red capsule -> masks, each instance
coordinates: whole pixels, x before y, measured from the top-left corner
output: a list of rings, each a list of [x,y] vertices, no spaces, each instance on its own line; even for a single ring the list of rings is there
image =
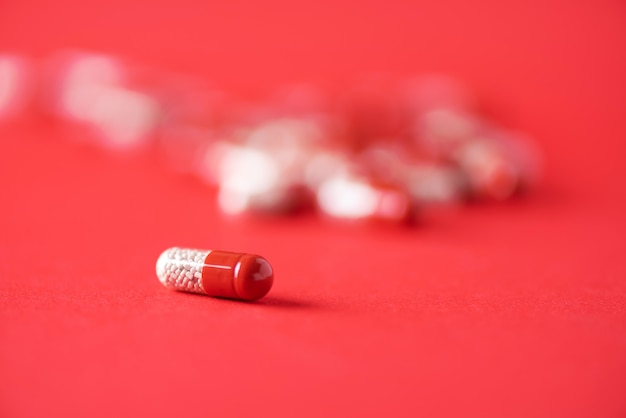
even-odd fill
[[[176,290],[232,299],[249,300],[256,300],[266,295],[272,287],[273,281],[273,270],[268,261],[262,257],[256,255],[223,251],[170,248],[162,253],[156,264],[156,271],[159,281],[165,286]]]

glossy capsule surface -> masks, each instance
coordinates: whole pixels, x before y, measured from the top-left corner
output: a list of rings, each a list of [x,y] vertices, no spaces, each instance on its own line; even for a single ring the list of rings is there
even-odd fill
[[[211,296],[243,300],[256,300],[266,295],[272,287],[273,281],[273,271],[271,266],[265,258],[251,254],[211,250],[184,249],[175,247],[165,250],[160,256],[156,265],[156,273],[159,280],[166,287],[181,291],[203,294]]]

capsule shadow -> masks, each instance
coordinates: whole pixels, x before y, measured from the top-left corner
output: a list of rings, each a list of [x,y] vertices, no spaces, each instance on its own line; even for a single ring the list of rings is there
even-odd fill
[[[318,309],[321,307],[311,302],[305,301],[292,299],[288,299],[281,297],[269,296],[253,302],[248,302],[261,306],[266,306],[271,308],[290,309],[298,309],[302,310],[309,309]]]
[[[303,310],[322,309],[322,306],[313,302],[292,299],[288,299],[283,297],[267,296],[257,300],[250,301],[218,297],[213,297],[201,294],[177,291],[172,293],[180,293],[189,299],[207,300],[207,299],[222,303],[235,305],[240,304],[263,307],[280,309]]]

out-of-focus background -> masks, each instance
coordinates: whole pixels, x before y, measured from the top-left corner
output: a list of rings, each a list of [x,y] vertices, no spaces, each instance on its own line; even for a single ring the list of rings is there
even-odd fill
[[[625,416],[626,410],[626,269],[623,263],[626,196],[624,182],[626,83],[626,5],[620,1],[328,2],[250,1],[212,2],[172,1],[3,1],[0,5],[0,52],[22,59],[23,97],[42,87],[41,74],[54,73],[54,57],[68,48],[112,56],[177,80],[200,80],[207,88],[254,101],[286,86],[304,84],[335,92],[373,76],[405,81],[424,74],[442,74],[458,80],[480,99],[482,112],[503,126],[530,136],[542,156],[541,177],[522,198],[433,212],[429,220],[411,228],[332,222],[314,214],[292,217],[229,217],[220,212],[213,188],[168,169],[154,151],[126,152],[104,149],[31,103],[0,122],[0,415],[8,417],[53,416],[170,415],[377,416]],[[265,255],[274,265],[277,280],[270,294],[255,305],[166,291],[156,280],[153,267],[160,252],[171,246],[246,251]]]

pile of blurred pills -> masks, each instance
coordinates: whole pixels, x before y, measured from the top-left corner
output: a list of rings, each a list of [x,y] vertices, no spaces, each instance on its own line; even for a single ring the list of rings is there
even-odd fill
[[[427,77],[408,80],[362,80],[332,92],[310,84],[277,89],[262,100],[245,100],[207,86],[202,79],[159,71],[126,62],[116,57],[76,51],[62,51],[37,64],[23,57],[0,54],[0,122],[27,112],[61,121],[68,129],[68,136],[120,153],[155,150],[168,167],[200,178],[216,190],[219,207],[227,214],[256,213],[287,214],[315,209],[330,218],[411,223],[420,212],[480,200],[506,200],[528,189],[537,177],[538,157],[534,147],[523,135],[507,130],[481,112],[475,97],[455,81],[442,77]]]

